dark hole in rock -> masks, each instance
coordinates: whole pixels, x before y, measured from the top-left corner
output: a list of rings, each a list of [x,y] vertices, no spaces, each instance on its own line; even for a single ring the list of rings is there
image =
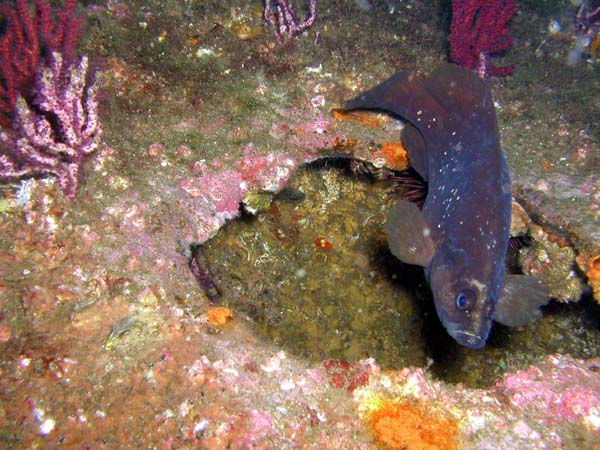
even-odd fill
[[[521,329],[511,329],[495,324],[486,347],[475,351],[460,346],[449,337],[437,317],[432,298],[421,268],[403,264],[389,253],[383,229],[386,212],[397,195],[393,183],[354,176],[345,161],[326,161],[304,167],[290,180],[287,190],[275,197],[268,210],[229,223],[203,247],[224,303],[236,311],[236,316],[247,316],[257,333],[294,354],[317,362],[330,358],[351,361],[373,356],[383,369],[396,369],[406,366],[429,366],[433,374],[444,380],[479,387],[491,386],[504,372],[527,368],[536,358],[547,354],[566,353],[582,358],[600,357],[599,307],[589,297],[574,305],[552,304],[545,308],[544,317]]]

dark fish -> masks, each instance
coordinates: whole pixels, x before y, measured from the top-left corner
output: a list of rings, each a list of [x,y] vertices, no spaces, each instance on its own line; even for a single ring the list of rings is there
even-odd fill
[[[381,84],[347,103],[346,109],[379,109],[398,115],[410,122],[403,130],[402,137],[411,165],[428,184],[428,192],[421,210],[413,203],[401,198],[389,211],[385,227],[390,251],[403,262],[423,266],[432,291],[438,316],[450,335],[460,344],[473,349],[484,347],[488,337],[493,319],[509,326],[525,325],[532,317],[542,315],[538,307],[548,301],[542,285],[530,277],[512,275],[504,277],[505,259],[508,247],[511,213],[511,187],[507,162],[500,145],[498,127],[491,92],[486,82],[471,72],[454,65],[445,65],[438,68],[424,82],[407,72],[399,72]]]

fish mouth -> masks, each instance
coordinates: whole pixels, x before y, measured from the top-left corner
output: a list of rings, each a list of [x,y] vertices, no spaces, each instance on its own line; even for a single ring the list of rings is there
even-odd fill
[[[458,331],[458,330],[453,333],[451,333],[452,337],[460,344],[471,349],[480,349],[484,347],[486,343],[486,340],[480,336],[467,331]]]

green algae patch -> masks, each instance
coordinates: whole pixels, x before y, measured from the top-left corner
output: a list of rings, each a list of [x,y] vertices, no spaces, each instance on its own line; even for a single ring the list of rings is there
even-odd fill
[[[374,356],[382,367],[423,366],[426,361],[424,342],[421,334],[422,322],[413,296],[392,280],[386,266],[392,257],[388,251],[382,226],[387,208],[394,197],[392,186],[346,176],[339,167],[326,166],[319,169],[311,167],[301,170],[284,191],[276,197],[268,208],[256,216],[231,222],[214,238],[205,245],[206,255],[228,306],[250,318],[259,334],[297,355],[318,361],[329,358],[352,360]]]

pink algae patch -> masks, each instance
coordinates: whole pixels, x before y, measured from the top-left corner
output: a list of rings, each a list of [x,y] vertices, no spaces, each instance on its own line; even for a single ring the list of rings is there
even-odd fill
[[[219,213],[224,213],[237,214],[239,203],[247,191],[247,187],[240,172],[233,170],[226,170],[218,173],[207,172],[195,180],[187,180],[182,183],[182,188],[193,197],[203,197],[208,204],[212,205],[215,211]]]
[[[588,415],[591,411],[600,410],[600,374],[590,369],[590,363],[567,358],[560,359],[556,357],[549,356],[542,366],[530,368],[526,371],[519,371],[513,374],[507,374],[497,386],[513,405],[520,408],[534,407],[538,409],[546,411],[548,415],[561,419],[573,420]],[[577,383],[572,382],[577,379]]]

